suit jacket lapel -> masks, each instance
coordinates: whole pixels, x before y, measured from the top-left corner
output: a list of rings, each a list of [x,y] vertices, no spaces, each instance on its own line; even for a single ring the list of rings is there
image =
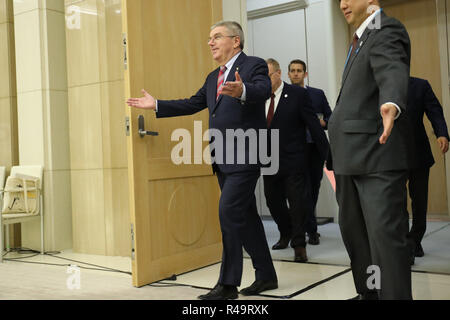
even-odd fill
[[[217,86],[217,82],[220,69],[221,68],[217,68],[214,72],[213,70],[213,74],[210,78],[208,85],[208,100],[206,101],[213,101],[213,104],[207,106],[211,109],[212,112],[215,108],[216,103]]]
[[[357,44],[357,48],[355,54],[350,58],[344,71],[342,80],[342,84],[341,88],[343,86],[345,81],[347,78],[352,66],[358,55],[360,51],[366,42],[371,33],[372,29],[367,28],[360,39],[358,40]]]
[[[225,82],[231,81],[235,81],[235,73],[236,71],[241,72],[243,69],[243,64],[247,56],[244,52],[241,52],[241,53],[233,65],[229,73]],[[214,112],[215,110],[218,106],[223,98],[223,95],[220,95],[212,111]],[[217,80],[218,76],[218,72],[217,74],[217,76],[213,77]],[[215,94],[217,93],[217,89],[216,89]],[[217,81],[216,83],[216,87],[217,87]]]

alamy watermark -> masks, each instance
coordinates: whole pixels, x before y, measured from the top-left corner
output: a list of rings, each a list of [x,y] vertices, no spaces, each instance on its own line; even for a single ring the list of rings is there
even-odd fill
[[[66,12],[66,17],[65,15],[67,29],[72,30],[76,29],[77,30],[81,29],[81,12],[80,7],[75,5],[70,5],[72,6],[67,7]]]
[[[381,28],[381,14],[377,14],[370,22],[367,28],[371,30],[375,30],[373,29],[380,30]],[[368,7],[367,12],[368,14],[372,14],[381,9],[380,8],[380,7],[376,5],[372,5]]]
[[[371,274],[370,275],[367,280],[366,284],[368,289],[371,290],[380,290],[381,288],[381,270],[379,266],[375,265],[372,265],[367,268],[367,274]]]
[[[279,129],[271,129],[269,138],[269,130],[265,129],[249,129],[245,131],[242,129],[226,129],[225,136],[219,129],[209,129],[203,133],[202,121],[194,121],[194,137],[192,137],[190,131],[182,128],[174,130],[171,136],[171,140],[180,142],[172,149],[171,156],[172,162],[177,165],[186,164],[227,164],[231,165],[248,164],[262,164],[261,174],[265,175],[272,175],[277,173],[279,168]],[[203,151],[202,146],[204,141],[211,142]],[[194,155],[192,158],[192,145],[193,144]]]
[[[70,274],[67,279],[66,281],[66,285],[69,290],[80,290],[81,288],[81,269],[78,267],[74,265],[70,265],[67,269],[66,274]]]

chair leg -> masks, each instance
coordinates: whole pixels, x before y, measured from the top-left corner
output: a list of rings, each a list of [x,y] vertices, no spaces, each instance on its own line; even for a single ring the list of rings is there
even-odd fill
[[[3,231],[4,226],[2,221],[1,212],[0,215],[0,263],[3,263],[3,254],[4,250]]]
[[[10,252],[9,230],[9,225],[5,225],[5,234],[6,242],[6,246],[5,248],[7,252]]]
[[[40,197],[40,206],[41,224],[41,253],[43,256],[45,252],[44,247],[44,227],[43,206],[42,208],[43,204],[42,194]]]

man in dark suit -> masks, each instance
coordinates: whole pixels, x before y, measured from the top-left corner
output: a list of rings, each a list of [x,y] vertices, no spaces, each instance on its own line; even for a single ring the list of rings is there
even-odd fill
[[[429,141],[423,122],[424,113],[430,121],[440,149],[443,154],[447,153],[449,146],[449,135],[442,108],[429,83],[427,80],[410,77],[409,84],[407,111],[414,133],[415,148],[414,157],[416,161],[413,168],[409,172],[408,178],[409,182],[409,192],[412,202],[412,213],[413,221],[409,236],[413,250],[411,263],[414,264],[414,257],[422,257],[424,254],[421,242],[426,230],[426,218],[428,202],[428,185],[430,168],[434,165],[434,160]]]
[[[211,149],[216,151],[212,154],[213,166],[222,192],[219,204],[219,214],[223,245],[223,251],[220,275],[217,285],[207,294],[199,296],[200,300],[237,299],[237,288],[241,283],[243,264],[243,247],[250,254],[255,271],[256,281],[249,287],[241,290],[241,294],[252,295],[278,287],[277,277],[270,254],[262,223],[258,215],[254,190],[260,174],[260,165],[249,160],[254,156],[252,146],[245,144],[244,154],[239,154],[234,135],[226,134],[230,130],[255,130],[265,127],[264,104],[270,93],[270,80],[267,75],[267,64],[260,58],[246,56],[242,51],[244,44],[244,36],[241,26],[235,22],[221,22],[212,26],[208,43],[214,59],[221,67],[209,74],[203,87],[192,98],[184,100],[158,101],[144,91],[144,98],[127,100],[129,105],[140,108],[156,109],[158,118],[193,114],[208,107],[210,128],[221,133],[224,143],[215,145]],[[246,158],[242,165],[236,160]],[[230,158],[227,152],[233,152]],[[222,147],[221,151],[216,149]]]
[[[349,255],[358,299],[412,299],[408,238],[408,216],[406,210],[406,182],[411,149],[409,143],[411,133],[406,113],[407,95],[410,64],[410,43],[408,33],[400,22],[383,14],[378,0],[340,0],[340,6],[346,20],[356,30],[343,73],[342,84],[336,106],[328,123],[332,164],[336,178],[336,194],[339,207],[339,222],[344,243]]]
[[[307,262],[305,234],[304,226],[313,209],[311,198],[307,159],[306,125],[317,143],[320,156],[320,160],[324,161],[327,157],[329,147],[327,138],[314,111],[311,106],[311,102],[307,92],[304,88],[289,85],[281,80],[281,71],[279,63],[273,59],[268,59],[267,63],[272,84],[272,96],[266,103],[266,109],[267,125],[270,130],[279,130],[279,147],[280,169],[275,175],[264,175],[264,191],[268,208],[277,225],[280,232],[280,240],[274,247],[288,244],[290,239],[291,245],[294,250],[296,262]],[[286,202],[286,197],[289,202],[289,209]]]
[[[309,173],[310,177],[313,210],[306,220],[305,230],[308,235],[308,243],[312,245],[320,245],[320,235],[317,231],[317,220],[315,212],[318,199],[321,182],[323,177],[324,161],[321,157],[318,146],[312,138],[309,130],[307,128],[307,141]],[[332,112],[324,92],[323,90],[305,85],[305,79],[308,75],[306,63],[301,60],[298,59],[291,61],[288,67],[289,72],[288,75],[293,85],[301,86],[307,90],[311,98],[313,110],[317,115],[323,130],[327,130],[328,122]]]

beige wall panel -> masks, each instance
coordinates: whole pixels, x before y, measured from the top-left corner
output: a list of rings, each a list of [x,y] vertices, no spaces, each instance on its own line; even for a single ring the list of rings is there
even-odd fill
[[[0,41],[3,45],[0,48],[0,98],[10,97],[12,95],[16,96],[16,83],[15,68],[14,45],[14,31],[12,23],[0,23]]]
[[[44,96],[45,92],[41,91],[32,91],[30,92],[22,93],[18,95],[18,122],[19,144],[19,159],[21,165],[28,165],[45,164],[44,145],[46,141],[44,138],[44,129],[43,110]]]
[[[44,171],[43,181],[44,209],[46,213],[44,220],[45,245],[46,251],[57,251],[72,248],[72,218],[71,197],[70,188],[65,188],[60,186],[70,186],[70,171],[65,170],[63,171]],[[22,223],[22,241],[28,247],[38,250],[40,247],[40,225],[38,221],[27,223]]]
[[[3,150],[0,154],[0,165],[10,167],[18,162],[17,141],[17,112],[16,108],[17,104],[15,96],[11,98],[0,98],[0,150]]]
[[[88,12],[80,14],[80,25],[81,29],[70,29],[66,28],[67,50],[67,58],[68,86],[71,87],[96,83],[100,82],[100,74],[99,41],[100,43],[97,10],[97,4],[96,0],[86,0],[82,1],[77,1],[76,4],[82,12]]]
[[[104,184],[104,173],[101,168],[96,170],[72,170],[71,175],[72,199],[73,248],[74,252],[83,253],[106,255],[105,221]]]
[[[18,93],[40,90],[43,88],[42,78],[43,74],[41,56],[42,52],[41,43],[41,37],[40,28],[36,27],[40,25],[41,17],[41,12],[38,10],[33,10],[15,16],[15,24],[20,26],[20,28],[15,28],[16,58],[17,86]]]
[[[106,243],[106,254],[110,256],[131,256],[131,239],[128,190],[128,172],[127,167],[123,169],[105,169],[104,172],[105,198],[105,229],[107,242]]]
[[[99,50],[100,50],[101,64],[100,78],[102,82],[111,81],[123,80],[123,55],[122,32],[121,2],[113,0],[105,0],[103,6],[97,6],[102,8],[101,15],[99,12],[99,36],[101,43]]]
[[[97,84],[87,86],[71,88],[69,90],[69,115],[70,137],[71,161],[71,166],[72,170],[89,169],[97,169],[102,168],[103,164],[102,118],[101,109],[101,86]]]
[[[123,80],[118,80],[120,81],[102,83],[102,109],[103,153],[103,168],[127,168],[127,156],[126,139],[125,122],[124,93],[123,88],[124,84]]]
[[[427,79],[430,83],[438,99],[442,101],[440,60],[438,42],[436,6],[435,1],[425,0],[413,0],[386,7],[385,10],[387,14],[397,18],[404,24],[407,29],[411,39],[411,49],[412,53],[411,62],[411,75],[421,78]],[[443,214],[447,215],[447,191],[444,158],[438,147],[434,133],[430,123],[425,115],[424,122],[436,163],[431,169],[430,173],[428,210],[429,214]],[[447,109],[450,106],[442,106]],[[450,119],[446,119],[449,124]]]
[[[45,55],[47,69],[49,70],[45,73],[49,80],[45,82],[48,86],[48,89],[55,90],[67,91],[66,53],[60,50],[66,48],[65,29],[61,27],[65,25],[65,17],[63,12],[58,12],[49,10],[45,12],[48,30],[47,37],[47,55]]]
[[[35,10],[39,8],[40,8],[40,1],[42,0],[27,0],[23,1],[14,1],[14,15],[19,15],[19,14]]]
[[[0,0],[0,24],[2,23],[9,22],[13,22],[13,0]]]
[[[63,170],[70,170],[70,157],[69,132],[68,125],[69,121],[68,106],[68,96],[67,91],[46,91],[45,95],[48,100],[45,105],[48,109],[45,114],[49,115],[49,119],[46,119],[46,132],[53,138],[45,145],[46,151],[45,153],[46,157],[46,161],[54,171]]]

